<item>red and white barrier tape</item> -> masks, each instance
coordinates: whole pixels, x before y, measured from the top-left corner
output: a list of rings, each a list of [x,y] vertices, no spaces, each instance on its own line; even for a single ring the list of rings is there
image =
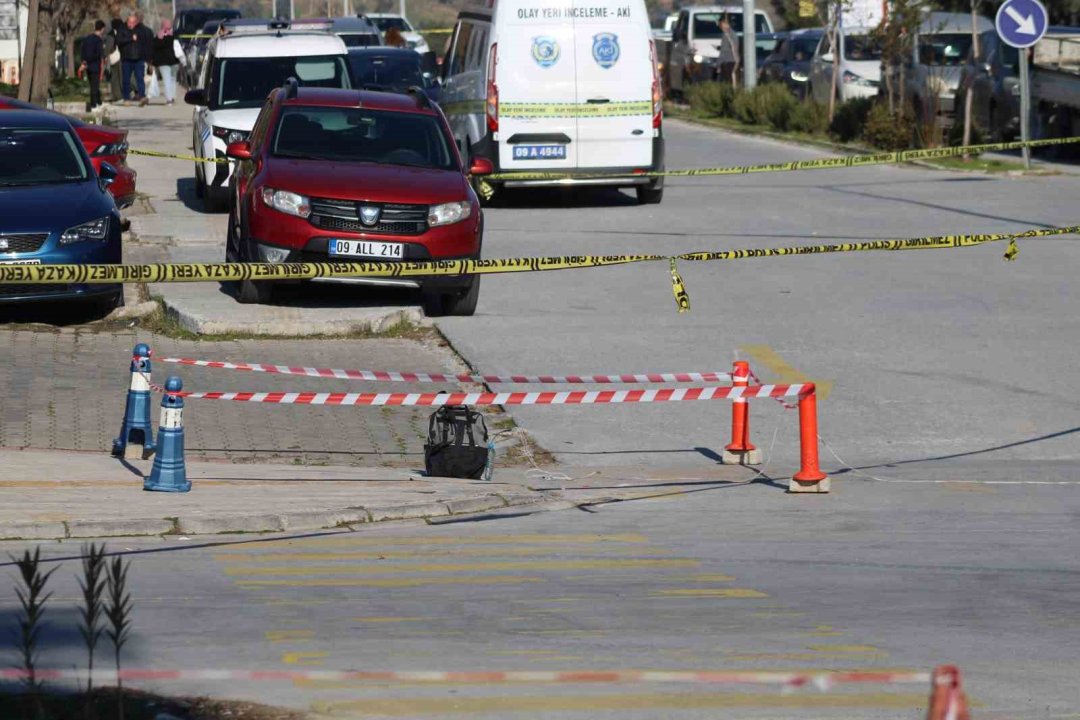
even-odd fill
[[[780,685],[789,688],[812,686],[822,690],[844,684],[930,684],[932,674],[925,672],[877,672],[869,671],[802,673],[774,672],[670,671],[456,671],[416,671],[244,670],[210,669],[187,670],[173,669],[124,669],[118,673],[114,670],[94,669],[93,676],[97,682],[140,681],[329,681],[485,684],[508,683],[587,684],[655,683]],[[75,669],[35,669],[35,678],[39,680],[84,680],[87,673]],[[28,672],[20,669],[0,669],[0,680],[27,680]]]
[[[455,405],[481,406],[488,405],[578,405],[671,402],[755,398],[797,397],[813,392],[812,384],[770,385],[743,387],[702,387],[590,391],[470,393],[340,393],[290,392],[168,392],[161,385],[150,384],[155,391],[192,399],[224,400],[255,403],[350,406],[432,406]]]
[[[729,372],[693,372],[671,373],[573,375],[560,376],[538,375],[534,376],[522,375],[499,376],[493,375],[417,373],[287,366],[266,364],[237,363],[180,358],[162,358],[158,362],[191,366],[297,376],[370,381],[430,383],[447,382],[511,383],[528,384],[592,384],[656,383],[691,382],[726,382],[732,380]]]
[[[798,407],[796,404],[789,403],[776,397],[776,401],[786,409],[792,410]],[[755,382],[761,385],[763,384],[760,378],[750,369],[748,371],[748,376],[751,382]]]

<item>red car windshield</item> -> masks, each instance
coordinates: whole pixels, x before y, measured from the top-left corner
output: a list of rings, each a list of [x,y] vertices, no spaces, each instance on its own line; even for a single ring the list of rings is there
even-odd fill
[[[272,146],[273,156],[348,162],[366,162],[446,170],[459,170],[438,118],[432,115],[372,110],[363,108],[302,106],[284,108]]]

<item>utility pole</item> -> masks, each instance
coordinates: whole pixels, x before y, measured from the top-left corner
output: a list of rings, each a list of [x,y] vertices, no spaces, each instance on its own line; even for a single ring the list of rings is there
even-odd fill
[[[743,87],[747,90],[752,90],[756,85],[757,74],[756,59],[756,10],[754,0],[743,0],[743,35],[742,39],[744,78]],[[403,6],[406,0],[401,0]]]

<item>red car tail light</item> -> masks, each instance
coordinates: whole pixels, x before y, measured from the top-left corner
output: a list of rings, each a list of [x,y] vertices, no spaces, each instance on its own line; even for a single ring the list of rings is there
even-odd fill
[[[496,82],[497,54],[497,43],[492,45],[490,50],[488,63],[487,82],[486,114],[488,130],[491,132],[497,132],[499,128],[498,115],[498,90]]]

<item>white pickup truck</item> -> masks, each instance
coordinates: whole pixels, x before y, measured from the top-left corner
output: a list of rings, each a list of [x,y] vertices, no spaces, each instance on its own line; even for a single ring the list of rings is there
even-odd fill
[[[1052,32],[1039,41],[1034,48],[1032,71],[1032,103],[1037,119],[1036,137],[1071,137],[1080,135],[1080,28],[1073,32]]]

